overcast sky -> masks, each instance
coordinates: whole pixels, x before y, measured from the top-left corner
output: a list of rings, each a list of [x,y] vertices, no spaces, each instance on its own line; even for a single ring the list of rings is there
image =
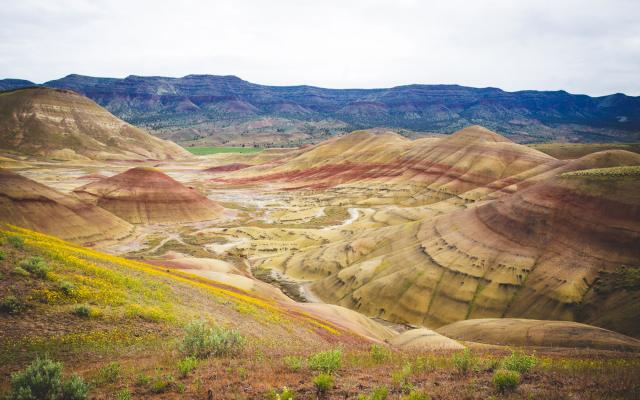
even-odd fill
[[[39,83],[74,73],[96,76],[122,77],[133,75],[183,76],[189,74],[235,75],[255,83],[278,85],[307,84],[326,87],[387,87],[411,83],[453,83],[477,87],[493,86],[512,91],[524,89],[557,90],[598,95],[620,92],[640,96],[640,0],[507,0],[503,1],[335,0],[224,0],[197,1],[75,0],[0,0],[0,78],[10,77],[28,79]]]

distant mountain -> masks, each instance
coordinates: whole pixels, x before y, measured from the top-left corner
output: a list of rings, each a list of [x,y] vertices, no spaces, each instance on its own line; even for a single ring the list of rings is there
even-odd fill
[[[45,158],[68,159],[172,159],[191,157],[190,153],[174,143],[160,139],[139,128],[122,121],[91,100],[69,90],[37,87],[0,92],[0,149],[17,154]]]
[[[640,98],[617,94],[599,97],[571,94],[564,91],[528,91],[508,92],[495,88],[474,88],[455,85],[410,85],[384,89],[329,89],[307,86],[267,86],[250,83],[234,76],[190,75],[180,78],[130,76],[122,79],[70,75],[61,79],[45,82],[45,86],[70,89],[87,96],[128,122],[149,128],[162,137],[174,139],[184,145],[213,143],[217,144],[306,142],[361,128],[382,127],[423,132],[450,133],[472,124],[479,124],[502,133],[518,142],[564,141],[581,142],[640,141]],[[14,84],[0,82],[0,86]]]
[[[27,80],[17,79],[4,79],[0,81],[0,91],[12,90],[15,89],[34,86],[39,86],[32,82]]]

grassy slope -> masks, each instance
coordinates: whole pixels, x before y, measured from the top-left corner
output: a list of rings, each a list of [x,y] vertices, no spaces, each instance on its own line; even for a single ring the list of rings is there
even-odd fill
[[[484,399],[497,394],[491,385],[492,368],[506,352],[502,350],[478,351],[474,369],[467,376],[457,373],[451,353],[416,354],[393,352],[389,358],[376,361],[364,341],[332,325],[229,286],[83,248],[33,231],[7,226],[0,228],[0,273],[0,300],[12,294],[28,307],[20,314],[0,313],[0,391],[8,387],[9,373],[21,368],[39,353],[66,362],[66,373],[76,372],[92,383],[94,398],[114,398],[115,393],[125,389],[136,398],[206,398],[209,391],[217,398],[263,398],[270,388],[291,387],[299,400],[315,398],[312,380],[315,373],[304,366],[299,370],[288,369],[285,356],[296,355],[305,358],[316,351],[339,346],[344,350],[343,362],[329,397],[334,399],[353,398],[383,384],[390,388],[392,399],[401,398],[399,373],[408,362],[412,365],[404,379],[413,386],[441,399],[477,398]],[[603,398],[612,394],[624,399],[640,393],[636,377],[640,371],[640,362],[631,355],[591,353],[562,354],[554,351],[546,354],[542,351],[539,365],[524,378],[523,384],[512,398],[556,398],[559,392],[584,398]],[[195,318],[202,318],[237,329],[247,337],[249,343],[238,357],[215,358],[203,361],[186,377],[179,377],[175,364],[182,356],[176,349],[184,323]],[[45,279],[15,274],[15,267],[33,255],[41,257],[51,269]],[[93,312],[89,318],[77,317],[72,311],[80,304],[88,305]],[[119,373],[109,379],[104,366],[114,361]]]
[[[204,155],[226,153],[254,153],[262,151],[263,149],[251,147],[219,147],[211,146],[213,147],[205,146],[195,146],[193,147],[186,147],[184,148],[193,154],[198,155]]]

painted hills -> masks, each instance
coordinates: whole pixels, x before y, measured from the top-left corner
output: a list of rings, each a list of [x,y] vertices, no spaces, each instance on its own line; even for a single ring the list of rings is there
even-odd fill
[[[322,140],[333,134],[364,128],[381,127],[427,132],[448,133],[472,124],[479,124],[504,133],[510,138],[523,143],[554,140],[577,142],[638,141],[640,132],[640,98],[616,94],[599,97],[572,94],[562,91],[531,91],[508,92],[495,88],[474,88],[455,85],[411,85],[380,89],[329,89],[307,86],[289,86],[277,87],[254,84],[233,76],[191,75],[180,78],[129,76],[123,79],[88,77],[74,74],[42,84],[48,87],[68,89],[84,94],[128,122],[151,129],[163,137],[173,139],[182,144],[215,144],[234,143],[288,144]],[[0,81],[0,89],[35,85],[31,82],[12,79]]]
[[[219,204],[206,198],[195,190],[187,187],[157,169],[142,167],[136,167],[117,175],[97,181],[75,189],[73,193],[81,199],[90,203],[95,204],[132,223],[140,224],[155,223],[172,223],[189,222],[213,219],[220,215],[223,209]]]
[[[640,200],[640,155],[622,150],[596,152],[578,159],[562,161],[515,143],[481,127],[471,127],[441,139],[423,139],[412,142],[389,134],[376,135],[363,132],[321,144],[277,167],[278,174],[251,173],[257,168],[247,168],[234,173],[231,182],[269,181],[339,193],[359,193],[350,199],[363,204],[411,204],[419,207],[375,210],[370,218],[351,228],[343,240],[271,256],[256,256],[256,265],[280,271],[297,279],[313,280],[312,291],[324,300],[392,321],[412,323],[433,328],[469,318],[508,317],[564,320],[584,322],[639,337],[640,288],[626,277],[639,269],[640,249]],[[378,151],[363,152],[361,146],[387,149],[388,159],[380,159]],[[338,148],[333,157],[325,146]],[[319,150],[330,156],[314,157]],[[347,149],[354,149],[355,157]]]
[[[471,125],[449,136],[440,138],[426,138],[413,141],[391,132],[358,131],[342,137],[330,139],[310,148],[298,155],[292,152],[289,159],[280,159],[282,164],[265,170],[260,166],[244,169],[223,179],[231,183],[280,182],[291,187],[330,187],[347,183],[375,182],[392,186],[398,189],[401,184],[411,183],[414,188],[404,187],[406,200],[399,203],[410,205],[415,205],[463,193],[467,191],[523,172],[545,164],[553,165],[557,160],[536,150],[515,143],[483,127]],[[415,187],[421,188],[417,193]]]
[[[95,160],[170,159],[187,158],[191,155],[175,143],[159,139],[148,133],[119,119],[91,100],[68,90],[44,88],[40,87],[0,92],[0,150],[11,153],[39,158],[70,160]]]
[[[129,234],[133,228],[130,224],[101,208],[79,201],[76,197],[64,194],[39,183],[5,169],[0,169],[0,221],[6,223],[50,234],[64,239],[82,243],[121,238]]]
[[[502,398],[637,398],[640,345],[640,250],[640,155],[620,148],[593,148],[573,157],[574,149],[561,149],[562,158],[520,144],[481,126],[471,126],[450,135],[413,140],[383,129],[359,131],[314,145],[239,155],[225,154],[166,161],[106,160],[67,162],[0,158],[0,163],[16,172],[0,171],[0,397],[19,398],[24,392],[17,387],[35,367],[24,368],[40,356],[65,363],[63,378],[77,386],[89,381],[90,398],[273,398],[293,396],[300,399],[431,398],[443,400]],[[521,381],[507,392],[496,383],[506,370]],[[329,373],[333,382],[324,395],[319,392],[320,372]],[[93,247],[83,247],[30,229],[47,232]]]

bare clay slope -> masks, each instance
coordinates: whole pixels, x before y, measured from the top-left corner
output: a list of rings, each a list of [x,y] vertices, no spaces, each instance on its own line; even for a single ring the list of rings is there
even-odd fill
[[[408,185],[419,188],[420,196],[413,201],[428,203],[461,193],[547,164],[554,165],[557,160],[536,150],[516,144],[492,131],[479,126],[470,126],[444,138],[426,138],[412,141],[390,132],[357,131],[342,137],[328,140],[310,148],[306,151],[276,167],[266,170],[259,166],[244,169],[218,181],[239,184],[262,182],[277,183],[290,187],[328,188],[346,184],[363,184]],[[400,190],[415,190],[405,187]]]
[[[598,290],[602,276],[619,274],[623,265],[637,268],[640,255],[640,189],[637,177],[595,178],[572,176],[557,178],[479,207],[451,213],[414,226],[412,230],[400,226],[392,237],[415,235],[416,243],[406,239],[407,244],[384,254],[377,269],[364,278],[354,266],[319,282],[315,287],[318,293],[333,301],[373,314],[380,314],[389,318],[437,326],[461,319],[508,316],[547,319],[576,320],[596,324],[636,336],[640,334],[638,301],[640,292],[632,288],[615,291]],[[342,293],[344,297],[334,298],[331,293]]]
[[[74,190],[74,194],[87,201],[92,202],[107,210],[132,223],[176,223],[215,219],[224,209],[215,202],[208,199],[195,190],[187,187],[156,169],[136,167],[117,175],[94,182]]]
[[[584,324],[567,321],[554,321],[508,318],[486,318],[461,321],[439,328],[438,333],[458,340],[496,345],[549,347],[580,347],[607,350],[640,351],[640,341],[618,333]]]
[[[624,267],[638,268],[640,255],[640,182],[637,174],[561,174],[571,170],[619,165],[640,165],[640,155],[623,151],[610,151],[590,155],[567,164],[551,160],[543,178],[522,177],[521,183],[513,182],[514,190],[481,205],[462,207],[433,218],[360,232],[353,239],[260,261],[259,265],[283,270],[294,277],[317,280],[312,289],[324,300],[387,319],[436,327],[468,318],[513,317],[582,321],[636,336],[640,335],[639,286],[625,285]],[[449,156],[442,157],[474,162],[466,166],[455,165],[430,179],[431,182],[450,182],[448,187],[460,190],[474,186],[457,173],[452,181],[450,169],[471,171],[484,164],[477,176],[509,176],[507,165],[517,166],[512,171],[527,169],[514,163],[488,162],[479,151],[476,158],[454,156],[463,147],[452,147]],[[536,163],[520,156],[514,160],[526,160],[524,166]],[[517,153],[517,148],[501,155]]]
[[[30,88],[15,91],[0,93],[0,150],[10,151],[29,156],[62,159],[167,159],[189,158],[190,154],[179,146],[169,141],[159,139],[146,132],[119,119],[88,98],[67,90],[40,88]]]
[[[0,168],[0,221],[57,236],[65,239],[83,243],[108,239],[115,239],[127,235],[133,228],[130,224],[110,213],[96,206],[83,203],[74,197],[66,195],[27,178]]]

